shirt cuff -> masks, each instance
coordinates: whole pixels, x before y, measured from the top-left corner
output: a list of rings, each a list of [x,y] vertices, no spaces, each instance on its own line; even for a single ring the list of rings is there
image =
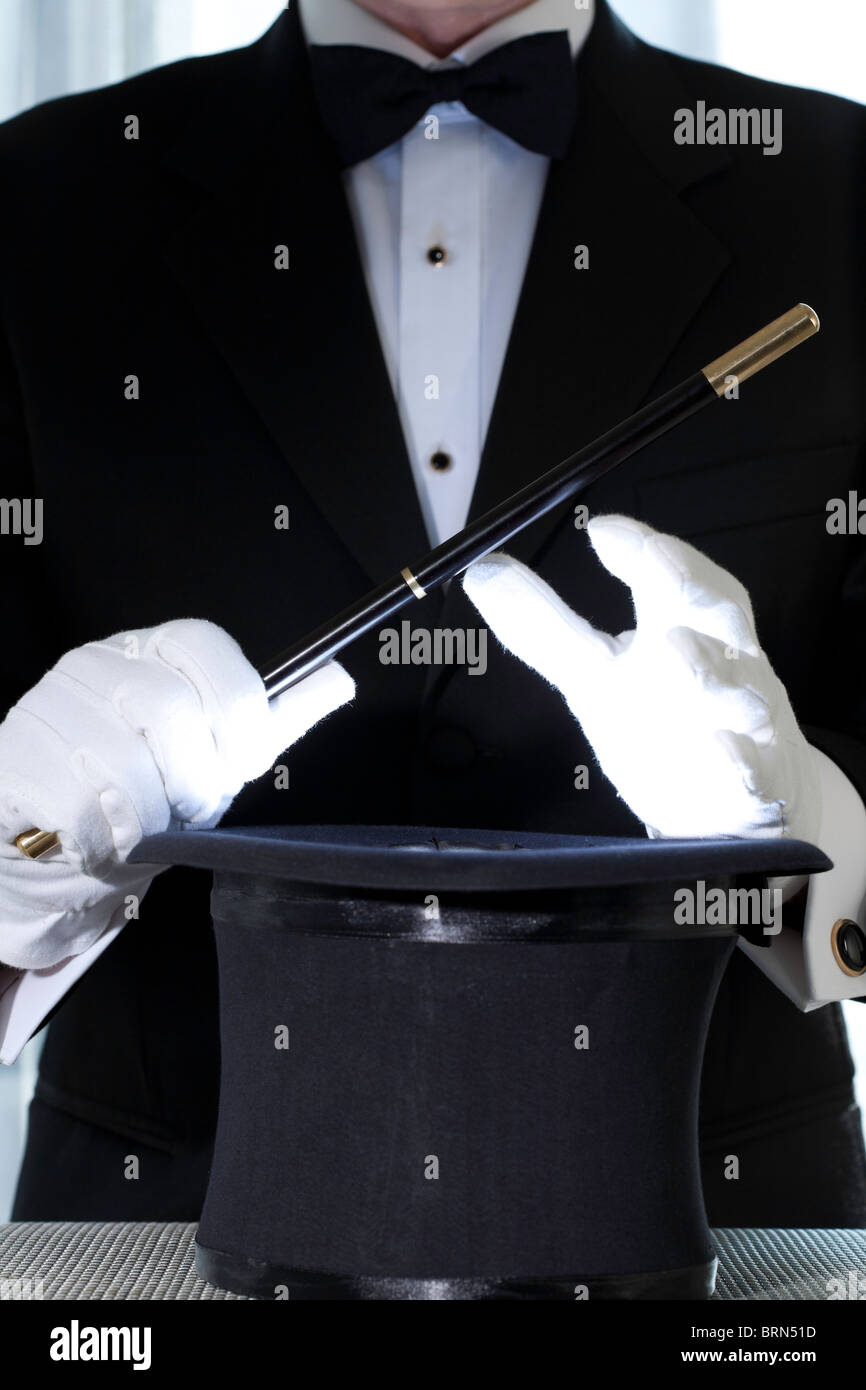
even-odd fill
[[[833,862],[831,870],[809,877],[802,932],[784,926],[784,905],[781,932],[771,939],[769,947],[756,947],[740,939],[740,947],[782,992],[804,1012],[832,1002],[866,995],[866,973],[856,976],[847,974],[833,952],[832,937],[836,922],[850,918],[866,930],[866,807],[856,789],[835,762],[815,748],[811,749],[820,774],[822,806],[821,829],[816,842]],[[788,880],[773,880],[774,885],[783,889],[783,904],[799,884]]]
[[[111,943],[125,924],[125,911],[122,904],[112,916],[105,930],[88,949],[46,968],[27,971],[0,964],[0,1063],[10,1065],[16,1061],[24,1047],[54,1007]]]

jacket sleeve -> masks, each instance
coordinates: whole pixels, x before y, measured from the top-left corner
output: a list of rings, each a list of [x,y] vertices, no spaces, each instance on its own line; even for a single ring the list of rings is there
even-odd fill
[[[18,390],[13,354],[4,334],[0,332],[0,477],[3,486],[0,501],[0,623],[2,627],[2,659],[0,663],[0,719],[4,719],[11,706],[38,680],[62,645],[53,586],[60,580],[47,574],[42,544],[46,528],[58,523],[41,497],[30,454],[24,408]],[[0,922],[0,1062],[10,1064],[68,990],[113,939],[124,923],[122,912],[87,952],[44,971],[20,971],[2,963],[3,922]]]
[[[31,460],[24,407],[18,388],[13,355],[5,334],[0,327],[0,507],[0,624],[2,628],[2,659],[0,663],[0,719],[4,718],[10,708],[44,673],[59,648],[59,623],[57,613],[57,597],[45,567],[43,541],[47,527],[57,523],[40,491]]]

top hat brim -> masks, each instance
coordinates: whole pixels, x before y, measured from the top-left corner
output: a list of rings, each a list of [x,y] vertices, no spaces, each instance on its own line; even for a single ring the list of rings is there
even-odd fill
[[[833,867],[829,858],[814,845],[794,839],[656,839],[582,836],[535,832],[400,826],[299,826],[283,825],[166,832],[143,839],[130,856],[130,862],[195,867],[221,872],[264,875],[298,882],[367,888],[479,891],[618,886],[736,875],[786,876],[822,872]]]

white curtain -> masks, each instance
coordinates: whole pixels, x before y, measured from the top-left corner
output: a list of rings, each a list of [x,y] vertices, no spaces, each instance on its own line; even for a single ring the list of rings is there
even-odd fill
[[[718,30],[717,17],[718,0],[611,0],[612,7],[639,36],[654,44],[678,53],[707,61],[717,61]]]
[[[254,41],[285,6],[278,0],[0,0],[0,121],[28,107],[57,96],[105,85],[154,67],[189,56],[232,48]]]
[[[672,51],[786,84],[814,88],[866,103],[866,4],[859,0],[823,0],[817,7],[814,0],[610,0],[614,8],[638,35]]]
[[[0,8],[0,114],[4,117],[52,97],[109,83],[157,62],[154,40],[153,6],[145,0],[37,0],[5,0]]]
[[[284,6],[283,0],[0,0],[0,120],[54,96],[99,86],[183,57],[241,46],[260,36]],[[682,54],[797,85],[815,87],[866,102],[866,4],[842,0],[823,0],[819,10],[811,0],[694,0],[610,0],[614,8],[641,37]]]

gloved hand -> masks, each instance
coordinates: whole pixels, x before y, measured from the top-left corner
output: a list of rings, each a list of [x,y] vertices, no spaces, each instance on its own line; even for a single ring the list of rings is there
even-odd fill
[[[104,931],[129,894],[141,897],[159,868],[125,864],[130,851],[145,836],[169,829],[214,827],[244,783],[266,772],[280,753],[354,694],[354,681],[339,664],[329,663],[269,704],[262,681],[235,641],[220,627],[202,620],[180,620],[155,628],[120,634],[68,652],[13,708],[0,726],[0,962],[25,969],[44,968],[86,950]],[[29,861],[11,842],[32,826],[59,833],[62,848],[41,860]]]
[[[500,642],[560,690],[592,746],[602,770],[653,837],[784,836],[813,840],[821,823],[817,762],[796,722],[785,690],[759,646],[749,594],[737,579],[688,544],[622,515],[597,516],[588,526],[589,539],[604,568],[631,587],[637,627],[613,637],[598,631],[574,612],[533,572],[507,555],[493,554],[471,565],[464,576],[464,589]]]

